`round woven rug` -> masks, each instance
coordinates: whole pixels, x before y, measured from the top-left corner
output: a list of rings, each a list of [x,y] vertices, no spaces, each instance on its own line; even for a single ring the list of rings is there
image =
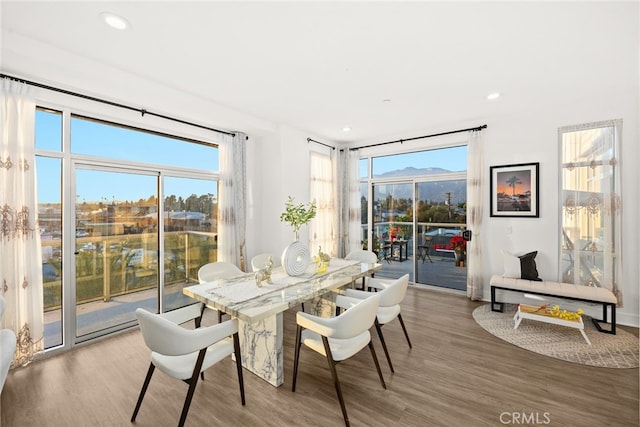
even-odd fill
[[[639,341],[637,336],[618,328],[615,335],[598,332],[590,317],[583,315],[585,331],[592,345],[588,345],[578,330],[558,325],[550,324],[528,319],[523,319],[518,329],[514,329],[514,322],[513,318],[516,310],[516,304],[505,304],[503,313],[491,311],[490,304],[485,304],[475,309],[472,314],[476,322],[484,329],[495,336],[519,347],[539,354],[575,363],[608,368],[635,368],[639,366]]]

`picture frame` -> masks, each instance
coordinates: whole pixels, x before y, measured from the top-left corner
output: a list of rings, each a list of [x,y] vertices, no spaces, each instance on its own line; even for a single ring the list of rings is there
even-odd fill
[[[523,163],[521,164],[490,166],[490,204],[491,208],[490,217],[512,217],[539,218],[539,163]]]

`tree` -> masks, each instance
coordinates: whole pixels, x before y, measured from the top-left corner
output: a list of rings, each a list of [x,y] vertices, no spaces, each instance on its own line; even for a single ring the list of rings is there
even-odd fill
[[[510,178],[506,180],[506,182],[512,189],[512,196],[516,197],[515,196],[515,186],[522,183],[516,175],[515,177],[515,175]]]

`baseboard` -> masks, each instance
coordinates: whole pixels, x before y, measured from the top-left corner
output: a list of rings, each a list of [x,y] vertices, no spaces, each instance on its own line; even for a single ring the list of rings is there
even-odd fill
[[[640,328],[640,316],[624,313],[619,309],[616,314],[617,318],[617,324],[631,327]]]
[[[466,296],[466,291],[455,289],[438,286],[432,285],[422,284],[420,283],[410,282],[410,285],[414,286],[415,288],[433,291],[448,293],[459,295],[463,295]]]

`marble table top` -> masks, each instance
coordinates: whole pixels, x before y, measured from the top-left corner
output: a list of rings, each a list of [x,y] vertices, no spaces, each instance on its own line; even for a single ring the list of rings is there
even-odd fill
[[[246,273],[236,277],[189,286],[183,289],[184,294],[204,303],[208,306],[222,311],[232,316],[250,323],[256,322],[283,311],[300,303],[322,295],[333,290],[350,284],[354,281],[381,269],[383,264],[369,264],[351,260],[332,258],[326,272],[321,274],[315,273],[315,265],[310,265],[306,272],[299,276],[288,276],[281,267],[274,268],[271,275],[272,283],[268,284],[263,282],[261,287],[256,285],[254,273]]]

